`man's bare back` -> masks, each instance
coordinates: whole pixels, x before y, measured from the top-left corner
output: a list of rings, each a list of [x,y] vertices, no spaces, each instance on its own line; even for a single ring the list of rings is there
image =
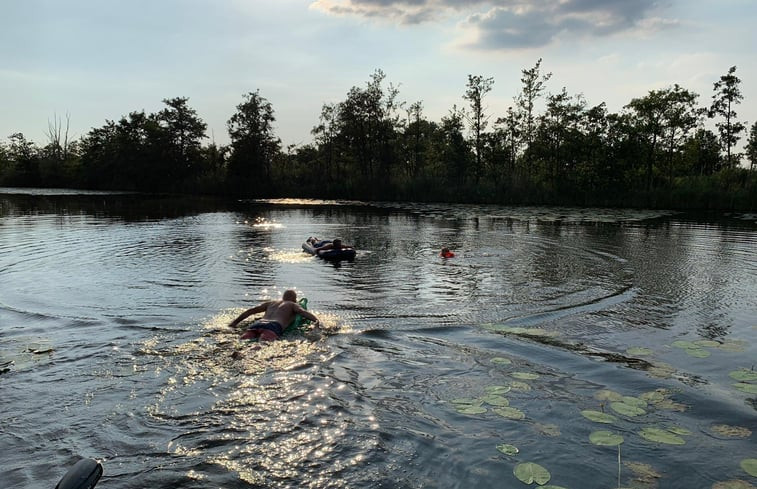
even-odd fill
[[[306,310],[296,302],[296,293],[292,290],[286,290],[281,300],[268,301],[245,311],[229,324],[229,327],[233,328],[253,314],[263,312],[263,317],[252,324],[248,330],[243,336],[243,338],[259,338],[262,340],[274,340],[279,338],[284,331],[293,321],[298,314],[317,323],[319,321],[317,317]]]

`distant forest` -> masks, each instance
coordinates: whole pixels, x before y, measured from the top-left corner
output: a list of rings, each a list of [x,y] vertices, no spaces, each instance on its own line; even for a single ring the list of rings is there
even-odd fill
[[[397,86],[385,82],[385,74],[377,69],[363,87],[353,86],[341,102],[324,104],[312,131],[312,144],[284,147],[275,133],[275,109],[258,91],[245,94],[227,124],[229,145],[208,144],[206,125],[183,97],[162,100],[166,107],[154,114],[136,111],[93,129],[75,141],[68,138],[69,119],[48,121],[47,140],[42,146],[17,133],[0,142],[0,186],[56,187],[233,196],[239,198],[302,197],[371,200],[399,200],[444,202],[753,210],[757,208],[757,122],[750,127],[739,121],[736,110],[743,99],[735,66],[714,82],[709,105],[700,106],[699,95],[678,85],[651,91],[628,102],[619,113],[609,113],[605,103],[589,107],[582,94],[545,91],[551,73],[543,73],[540,60],[531,68],[522,70],[520,90],[504,113],[493,113],[485,103],[495,79],[469,74],[458,106],[453,106],[439,122],[425,117],[423,102],[401,103]],[[736,150],[745,137],[745,154]]]

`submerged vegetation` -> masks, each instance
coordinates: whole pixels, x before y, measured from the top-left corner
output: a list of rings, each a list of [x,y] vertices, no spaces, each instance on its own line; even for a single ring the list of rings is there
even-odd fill
[[[69,140],[68,122],[57,119],[48,124],[47,143],[39,146],[18,132],[0,144],[0,186],[36,186],[232,195],[243,198],[301,197],[526,204],[557,204],[671,208],[754,210],[757,206],[757,122],[750,127],[738,120],[736,109],[743,99],[735,66],[714,82],[710,105],[700,106],[699,95],[676,84],[632,99],[619,113],[610,113],[604,103],[589,107],[583,95],[546,91],[552,73],[543,73],[540,59],[532,68],[522,70],[521,87],[511,105],[498,113],[488,110],[485,97],[494,89],[494,78],[469,75],[462,97],[463,107],[453,106],[440,121],[430,121],[424,114],[423,102],[402,103],[395,85],[385,86],[385,73],[375,70],[364,87],[352,87],[341,102],[324,104],[312,132],[313,143],[284,148],[274,131],[275,115],[272,104],[257,91],[246,94],[227,123],[229,145],[207,144],[207,126],[183,96],[164,100],[165,108],[157,113],[133,112],[92,129],[78,140]],[[736,151],[742,138],[746,138],[744,155]]]

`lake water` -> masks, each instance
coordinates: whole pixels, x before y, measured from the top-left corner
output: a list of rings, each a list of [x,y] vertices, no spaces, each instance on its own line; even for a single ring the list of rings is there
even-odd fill
[[[97,489],[272,487],[339,488],[526,488],[519,471],[537,464],[550,473],[549,485],[570,489],[651,488],[709,488],[734,479],[757,485],[749,460],[757,458],[757,215],[690,216],[658,211],[371,203],[291,200],[221,203],[203,200],[65,191],[0,189],[0,447],[0,485],[5,488],[51,488],[81,456],[101,460],[105,473]],[[286,288],[295,288],[324,323],[323,330],[294,334],[258,349],[225,327],[237,314],[265,299],[278,298]],[[354,262],[328,263],[300,251],[306,237],[341,237],[359,250]],[[439,258],[442,245],[454,249],[456,258]]]

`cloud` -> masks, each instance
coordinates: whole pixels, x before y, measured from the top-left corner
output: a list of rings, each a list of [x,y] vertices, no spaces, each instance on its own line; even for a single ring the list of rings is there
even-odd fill
[[[675,26],[675,22],[654,15],[659,6],[659,0],[316,0],[310,7],[335,15],[348,15],[383,20],[400,24],[414,24],[451,19],[458,19],[462,28],[471,34],[466,37],[474,39],[468,46],[486,50],[530,48],[548,45],[560,38],[602,37],[629,31],[654,31]]]

